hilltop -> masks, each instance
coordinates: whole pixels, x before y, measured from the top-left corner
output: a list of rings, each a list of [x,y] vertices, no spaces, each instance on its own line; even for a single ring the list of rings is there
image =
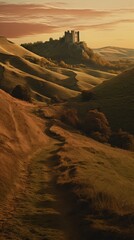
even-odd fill
[[[105,60],[102,58],[91,49],[89,48],[85,42],[76,42],[72,43],[68,42],[65,42],[64,38],[62,38],[58,40],[52,40],[44,42],[39,42],[22,44],[23,47],[41,56],[48,58],[50,58],[57,61],[65,61],[66,63],[73,64],[78,64],[82,63],[87,64],[94,67],[98,66],[102,67],[103,66],[109,66],[109,63]]]

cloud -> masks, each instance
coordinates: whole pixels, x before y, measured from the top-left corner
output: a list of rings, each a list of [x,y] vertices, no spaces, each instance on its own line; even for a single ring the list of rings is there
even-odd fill
[[[23,36],[27,36],[39,34],[52,33],[62,31],[66,29],[75,28],[80,30],[84,30],[93,28],[94,29],[107,30],[112,28],[119,24],[124,23],[133,23],[134,19],[125,19],[127,20],[122,19],[118,20],[122,13],[122,18],[126,17],[125,16],[125,10],[128,14],[128,11],[132,12],[133,9],[122,9],[116,10],[106,11],[90,9],[71,9],[67,8],[64,2],[60,1],[54,2],[53,1],[45,4],[17,4],[2,2],[0,2],[0,34],[10,38],[18,38]],[[110,22],[106,22],[108,18]],[[113,18],[116,21],[112,21]]]
[[[20,18],[21,16],[23,21],[24,20],[25,22],[25,17],[29,16],[29,18],[32,18],[32,16],[38,16],[42,17],[51,16],[61,16],[63,17],[67,15],[69,16],[86,17],[90,18],[95,17],[100,17],[105,16],[110,14],[110,12],[108,11],[102,11],[90,9],[72,9],[56,7],[52,7],[47,5],[37,4],[9,4],[0,2],[0,15],[6,15],[8,20],[8,17],[13,17],[18,16]]]
[[[57,31],[57,28],[55,26],[51,26],[44,24],[25,23],[8,22],[0,22],[0,35],[10,38],[16,38],[24,36],[40,34],[41,33],[51,33]]]
[[[89,9],[69,9],[65,7],[63,2],[50,2],[48,7],[48,4],[42,5],[44,4],[17,4],[0,2],[0,35],[3,35],[7,37],[13,38],[42,33],[55,32],[64,27],[66,28],[72,26],[72,23],[77,22],[77,24],[81,18],[83,24],[84,20],[103,17],[108,15],[110,13],[107,11],[100,11]]]
[[[66,6],[68,4],[66,2],[62,2],[59,1],[55,2],[51,2],[45,3],[45,5],[50,6],[57,7]]]
[[[116,25],[126,23],[134,23],[134,19],[123,19],[119,20],[106,23],[98,24],[92,26],[93,28],[102,29],[104,30],[110,28],[114,28]]]
[[[121,19],[123,20],[119,20],[110,22],[97,24],[87,25],[80,25],[78,27],[78,25],[74,27],[80,30],[95,29],[106,30],[110,30],[114,29],[116,25],[126,23],[134,23],[134,19]]]

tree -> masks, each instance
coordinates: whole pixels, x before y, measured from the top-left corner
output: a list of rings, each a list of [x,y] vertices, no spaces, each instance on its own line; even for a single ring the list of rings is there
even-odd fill
[[[91,136],[92,137],[96,140],[103,142],[107,142],[110,136],[111,132],[111,130],[107,119],[104,113],[100,112],[96,109],[92,110],[89,110],[86,116],[84,122],[83,120],[83,125],[82,127],[86,134]]]
[[[31,91],[29,87],[25,85],[16,85],[14,89],[13,90],[11,95],[14,97],[25,101],[32,102],[31,95]]]
[[[109,142],[112,146],[117,147],[128,150],[134,150],[134,139],[133,135],[132,135],[127,132],[120,129],[118,132],[114,132],[111,136],[109,140]]]

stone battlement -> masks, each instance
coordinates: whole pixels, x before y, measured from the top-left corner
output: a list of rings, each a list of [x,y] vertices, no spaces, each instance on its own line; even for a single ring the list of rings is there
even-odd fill
[[[65,42],[68,43],[78,43],[80,40],[80,36],[79,31],[76,31],[73,30],[69,31],[65,31],[64,36]]]

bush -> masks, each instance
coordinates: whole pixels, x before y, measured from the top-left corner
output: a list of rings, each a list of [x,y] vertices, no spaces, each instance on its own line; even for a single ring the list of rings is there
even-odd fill
[[[89,135],[95,139],[102,142],[107,142],[110,136],[111,132],[111,130],[108,121],[103,113],[95,109],[96,110],[89,110],[85,119],[83,122],[82,127],[84,131],[87,135]]]
[[[64,68],[68,68],[68,64],[66,64],[62,59],[59,63],[59,67],[60,66]]]
[[[64,110],[62,113],[60,119],[61,117],[61,121],[65,122],[66,124],[70,125],[75,128],[79,128],[79,124],[80,126],[79,121],[77,114],[77,110],[75,109],[67,109],[69,110]]]
[[[112,134],[109,140],[109,142],[113,147],[117,147],[128,150],[134,150],[134,136],[125,131],[123,131],[120,129],[119,131]]]
[[[99,132],[92,132],[90,136],[92,138],[97,141],[102,142],[100,143],[104,143],[108,142],[108,140],[109,136],[107,135],[105,135]]]
[[[24,85],[19,85],[15,86],[15,87],[12,92],[11,95],[14,97],[25,101],[32,102],[31,96],[31,92],[29,87]]]
[[[90,90],[83,90],[81,94],[82,100],[84,101],[88,101],[96,99],[95,98],[95,93]]]

